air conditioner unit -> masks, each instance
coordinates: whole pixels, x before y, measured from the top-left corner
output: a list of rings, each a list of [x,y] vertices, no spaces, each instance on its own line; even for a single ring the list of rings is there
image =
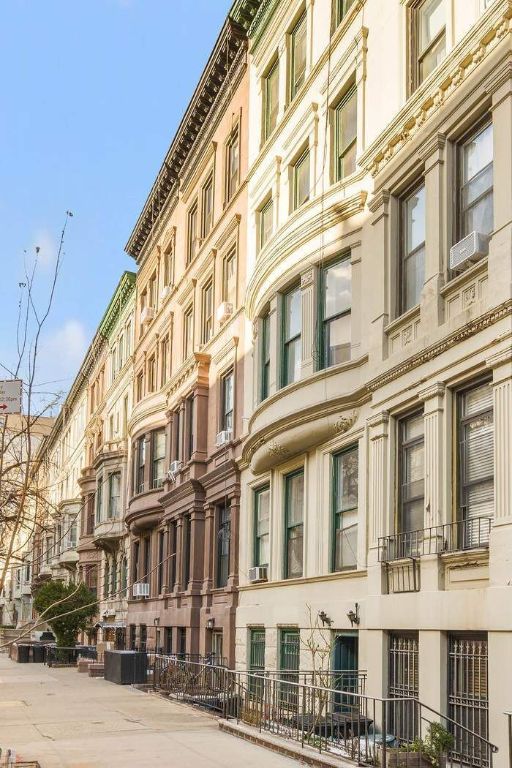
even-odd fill
[[[170,294],[171,290],[171,286],[167,285],[162,288],[160,295],[162,301],[164,301]]]
[[[233,304],[228,302],[222,302],[219,306],[217,310],[217,321],[221,324],[225,322],[233,313]]]
[[[461,271],[484,256],[488,254],[488,247],[489,237],[479,232],[473,231],[457,243],[451,247],[449,263],[450,269],[456,271]]]
[[[178,460],[176,460],[171,462],[168,473],[168,479],[172,481],[174,480],[177,473],[181,470],[182,466],[182,462]]]
[[[149,597],[149,583],[139,582],[133,583],[133,597]]]
[[[144,324],[154,319],[155,312],[154,308],[148,306],[141,310],[140,319],[140,324]]]
[[[249,569],[249,581],[252,583],[263,582],[268,580],[268,570],[267,566],[257,566]]]
[[[231,441],[232,437],[232,429],[228,429],[222,431],[217,434],[216,439],[216,443],[217,447],[225,445]]]

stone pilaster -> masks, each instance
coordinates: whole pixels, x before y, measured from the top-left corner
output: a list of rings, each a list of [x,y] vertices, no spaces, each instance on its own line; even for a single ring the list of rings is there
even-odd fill
[[[446,225],[446,181],[445,152],[446,138],[444,134],[438,133],[420,149],[419,154],[425,165],[425,185],[426,201],[425,230],[427,234],[425,241],[425,267],[424,284],[421,300],[421,321],[425,328],[433,329],[443,322],[443,304],[439,289],[444,285],[444,266],[447,262],[446,246],[447,242]]]
[[[279,300],[279,295],[275,294],[270,301],[269,317],[270,345],[270,364],[269,387],[269,395],[274,394],[280,387],[279,375],[281,363],[281,346],[280,342],[281,336],[281,324]]]
[[[445,398],[445,387],[443,383],[437,382],[418,393],[420,399],[424,401],[424,451],[425,473],[425,506],[424,527],[428,528],[439,525],[446,521],[443,500],[444,473],[445,463],[445,441],[443,435],[444,402]]]
[[[306,271],[301,274],[301,320],[302,324],[301,339],[302,352],[301,375],[301,379],[309,376],[319,367],[318,340],[315,336],[317,328],[317,303],[316,298],[318,294],[317,283],[318,285],[318,269],[311,265]]]
[[[387,356],[387,340],[384,330],[392,316],[392,286],[396,284],[396,265],[391,263],[389,254],[390,250],[390,241],[391,197],[389,191],[384,189],[376,193],[368,205],[373,216],[371,220],[372,227],[370,248],[374,257],[372,264],[372,304],[374,308],[371,318],[371,327],[369,343],[370,351],[376,362],[381,361]]]
[[[208,591],[212,589],[213,585],[214,552],[215,532],[215,506],[212,504],[205,504],[204,533],[204,570],[203,591]]]
[[[389,528],[388,513],[388,486],[389,464],[388,460],[389,446],[389,415],[386,410],[368,419],[370,444],[369,467],[370,474],[369,497],[369,539],[368,544],[370,549],[377,549],[379,537],[387,535]]]
[[[493,371],[494,417],[494,453],[495,475],[495,525],[512,524],[512,376],[512,347],[509,342],[508,348],[488,359],[487,364]]]

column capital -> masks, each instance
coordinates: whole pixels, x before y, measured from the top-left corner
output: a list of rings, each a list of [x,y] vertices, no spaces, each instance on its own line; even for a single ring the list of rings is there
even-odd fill
[[[389,189],[382,189],[377,192],[374,195],[367,205],[371,213],[376,213],[382,208],[382,213],[387,216],[388,210],[388,206],[391,196]]]
[[[442,382],[435,382],[424,388],[418,391],[418,395],[419,399],[425,402],[432,399],[438,398],[443,399],[446,391],[446,385]]]
[[[486,359],[486,367],[493,370],[506,368],[505,370],[501,370],[497,376],[494,377],[498,379],[508,378],[512,373],[512,345],[509,346],[494,353]]]
[[[446,143],[446,135],[442,132],[437,133],[424,143],[418,151],[419,158],[426,163],[428,160],[429,167],[439,162],[443,162],[444,156],[444,150]]]
[[[390,416],[388,411],[384,410],[367,418],[367,422],[370,429],[376,429],[380,427],[387,430],[388,425]]]
[[[512,94],[512,57],[509,57],[502,66],[492,72],[492,73],[483,84],[483,91],[493,97],[493,103],[492,108],[496,106],[495,101],[500,102],[503,95],[499,93],[505,85],[505,92],[508,96]]]

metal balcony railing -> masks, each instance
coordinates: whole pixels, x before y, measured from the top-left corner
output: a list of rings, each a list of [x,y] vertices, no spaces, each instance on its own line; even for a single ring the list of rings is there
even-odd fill
[[[418,530],[399,533],[380,538],[378,547],[379,551],[379,561],[384,563],[404,559],[415,559],[427,555],[447,553],[488,547],[492,522],[492,517],[475,517]]]
[[[254,727],[258,732],[267,732],[321,752],[329,752],[339,758],[352,760],[361,765],[399,766],[403,768],[415,768],[422,763],[423,740],[431,727],[440,724],[452,734],[454,751],[437,756],[437,765],[461,766],[460,744],[464,744],[463,764],[474,768],[492,768],[493,755],[498,749],[485,738],[411,697],[395,698],[372,697],[349,690],[309,684],[269,674],[230,670],[225,667],[164,657],[155,659],[153,685],[156,690],[185,702],[212,710],[221,718]]]

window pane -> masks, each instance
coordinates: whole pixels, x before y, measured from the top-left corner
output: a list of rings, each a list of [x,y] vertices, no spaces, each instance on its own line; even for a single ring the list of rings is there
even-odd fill
[[[445,26],[446,21],[445,4],[445,0],[428,0],[420,7],[420,53],[425,51],[425,50],[437,36]]]
[[[255,525],[256,547],[255,557],[256,557],[255,565],[265,565],[269,563],[269,525],[270,503],[270,488],[265,488],[256,492],[255,499]]]
[[[425,188],[423,185],[406,200],[406,240],[407,252],[409,253],[425,241]]]
[[[325,283],[324,304],[324,318],[329,318],[350,309],[351,305],[351,266],[349,258],[344,260],[325,269],[324,276]]]
[[[357,107],[356,92],[354,88],[352,91],[339,106],[336,110],[336,142],[337,164],[337,178],[338,180],[356,171],[355,170],[357,123]]]
[[[278,99],[279,71],[278,62],[276,61],[266,78],[265,83],[265,138],[267,138],[274,129],[277,123],[278,105]]]
[[[306,15],[305,13],[292,32],[292,53],[291,94],[292,98],[305,80],[307,36],[306,35]]]
[[[325,333],[325,365],[330,366],[342,363],[350,360],[351,354],[351,314],[346,314],[325,323],[324,329]]]
[[[309,165],[309,151],[303,156],[301,157],[295,166],[294,172],[295,176],[294,203],[294,208],[297,208],[309,199],[310,170]]]
[[[285,384],[291,383],[300,379],[301,367],[301,340],[300,337],[297,339],[287,343],[285,350]]]
[[[285,339],[289,339],[301,333],[301,293],[300,288],[297,288],[285,295]]]
[[[303,526],[299,525],[289,530],[287,553],[287,578],[293,578],[302,576],[303,546]]]
[[[337,511],[342,511],[352,509],[358,506],[358,449],[354,448],[335,457],[336,467],[335,507]]]
[[[464,166],[463,170],[464,176],[464,182],[468,181],[489,165],[493,160],[493,139],[492,124],[489,124],[469,141],[464,147]]]
[[[271,235],[273,226],[273,201],[271,200],[261,209],[260,216],[260,248],[263,247]]]
[[[403,419],[400,423],[401,457],[400,462],[400,518],[399,522],[400,532],[408,532],[423,529],[424,524],[424,417],[422,412]],[[407,548],[411,542],[406,541],[404,545],[403,557],[408,555]]]
[[[403,245],[401,282],[402,286],[402,305],[401,310],[405,311],[419,303],[421,292],[424,282],[424,252],[425,230],[425,189],[423,185],[404,201],[404,233],[405,241]]]
[[[287,522],[288,526],[293,526],[302,523],[303,517],[303,512],[304,476],[302,472],[286,478],[287,513]]]

